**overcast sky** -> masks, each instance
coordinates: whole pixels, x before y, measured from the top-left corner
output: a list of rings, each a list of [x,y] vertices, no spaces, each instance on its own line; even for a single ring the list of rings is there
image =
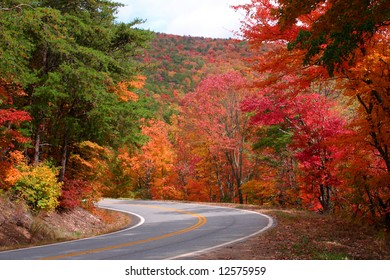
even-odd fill
[[[243,12],[236,12],[229,6],[250,2],[250,0],[115,0],[127,6],[121,8],[117,16],[117,20],[123,22],[129,22],[135,18],[148,20],[145,24],[139,25],[139,28],[148,29],[153,31],[171,34],[197,36],[217,38],[225,38],[236,37],[232,31],[239,31],[240,25],[240,21],[243,17]]]

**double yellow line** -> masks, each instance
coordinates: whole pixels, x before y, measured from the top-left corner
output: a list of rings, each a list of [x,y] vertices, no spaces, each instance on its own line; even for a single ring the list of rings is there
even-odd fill
[[[189,232],[198,228],[202,226],[208,222],[205,216],[193,212],[170,208],[163,207],[157,206],[153,206],[137,204],[131,206],[140,206],[144,207],[161,209],[166,211],[175,212],[182,214],[190,215],[197,218],[197,223],[189,227],[176,231],[159,236],[148,238],[147,239],[130,242],[116,245],[99,248],[88,250],[69,253],[65,254],[42,258],[42,260],[52,260],[69,258],[77,256],[84,255],[92,254],[122,248],[155,241],[167,238],[181,234]]]

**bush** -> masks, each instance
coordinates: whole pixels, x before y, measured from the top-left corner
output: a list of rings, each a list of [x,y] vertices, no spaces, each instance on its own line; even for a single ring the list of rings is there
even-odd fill
[[[62,183],[57,181],[58,169],[47,163],[42,163],[36,166],[29,166],[24,164],[19,166],[21,174],[12,188],[12,191],[19,197],[26,201],[33,211],[46,210],[53,210],[57,207],[59,203],[58,199],[61,194]]]
[[[82,180],[72,179],[66,179],[65,178],[61,196],[59,199],[59,206],[64,209],[72,209],[77,207],[82,206],[82,202],[92,191],[91,185],[87,182]]]

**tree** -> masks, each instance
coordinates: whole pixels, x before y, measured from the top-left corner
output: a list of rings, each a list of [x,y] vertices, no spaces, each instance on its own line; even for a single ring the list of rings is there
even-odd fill
[[[357,56],[357,64],[344,72],[347,78],[340,77],[340,87],[345,87],[345,95],[358,101],[359,106],[356,112],[356,118],[353,123],[354,129],[356,133],[354,142],[362,142],[357,146],[365,150],[355,152],[356,148],[350,149],[361,156],[350,156],[359,162],[359,157],[366,159],[367,166],[365,167],[360,164],[355,164],[363,169],[359,172],[356,168],[351,168],[352,178],[356,178],[356,182],[352,185],[356,186],[360,194],[366,194],[357,197],[365,197],[366,206],[360,206],[360,210],[369,206],[370,212],[372,219],[376,220],[378,216],[383,218],[389,227],[390,225],[390,153],[389,149],[390,145],[390,136],[389,132],[390,126],[390,54],[388,46],[389,32],[388,28],[381,28],[372,38],[371,42],[366,44],[366,54]]]
[[[194,92],[187,94],[184,100],[184,117],[193,123],[193,127],[198,134],[204,136],[211,156],[216,162],[216,174],[218,181],[220,180],[221,166],[224,165],[222,159],[224,158],[230,169],[229,175],[233,180],[234,189],[233,196],[237,192],[240,204],[244,202],[241,186],[248,178],[250,171],[248,158],[249,152],[247,144],[249,135],[248,126],[249,116],[241,111],[240,107],[240,103],[248,92],[244,87],[247,82],[238,72],[230,72],[223,74],[210,76],[203,80],[197,87]],[[224,196],[223,189],[221,189],[222,198]]]
[[[126,151],[123,151],[120,157],[123,163],[124,168],[128,169],[127,173],[132,176],[136,182],[136,190],[140,197],[148,199],[153,198],[163,199],[170,195],[165,183],[166,179],[170,174],[173,168],[173,164],[175,155],[173,151],[172,145],[169,139],[168,132],[169,128],[167,124],[159,120],[149,120],[142,128],[142,134],[148,138],[147,142],[142,146],[141,150],[137,152],[133,155]]]
[[[388,47],[389,29],[383,29],[381,33],[376,34],[370,44],[366,44],[366,54],[359,56],[358,61],[354,67],[351,67],[345,72],[347,79],[342,79],[345,77],[340,77],[340,83],[345,89],[345,94],[350,97],[355,98],[361,106],[357,112],[360,118],[366,120],[365,124],[360,122],[361,130],[370,136],[370,144],[375,147],[386,165],[388,172],[390,172],[390,156],[389,152],[390,142],[389,128],[390,124],[390,65],[390,52]]]
[[[137,74],[137,63],[132,59],[140,48],[145,47],[150,38],[150,32],[133,28],[142,21],[136,20],[127,24],[115,22],[115,13],[120,4],[109,1],[70,1],[66,2],[48,0],[39,2],[25,1],[19,5],[13,1],[5,2],[0,11],[1,15],[2,33],[1,53],[2,60],[0,75],[22,85],[28,95],[17,100],[19,107],[28,111],[32,117],[32,135],[34,147],[31,160],[37,165],[42,156],[54,158],[61,166],[60,180],[64,179],[67,161],[73,144],[85,140],[104,142],[110,134],[117,134],[117,124],[113,119],[123,122],[119,115],[114,116],[107,114],[107,105],[120,107],[121,114],[134,118],[134,106],[125,106],[120,103],[131,102],[134,98],[123,100],[112,89],[117,86],[124,90],[120,93],[125,93],[125,87],[130,87]]]
[[[336,172],[333,167],[332,163],[338,156],[338,148],[331,142],[344,134],[345,120],[336,111],[332,109],[333,104],[325,97],[321,95],[308,92],[303,92],[298,95],[291,96],[289,89],[290,82],[294,81],[295,77],[286,77],[284,81],[279,81],[278,90],[268,90],[260,91],[258,95],[244,101],[243,106],[244,111],[256,112],[252,118],[252,123],[261,126],[283,125],[286,129],[281,131],[291,138],[291,143],[288,144],[299,164],[301,187],[301,198],[309,208],[329,212],[333,210],[334,195],[339,184],[339,180]]]
[[[292,129],[287,122],[282,122],[278,124],[260,126],[256,125],[256,140],[253,147],[255,152],[259,154],[260,166],[262,175],[258,176],[256,187],[261,190],[261,194],[268,196],[268,203],[273,203],[283,207],[291,207],[295,208],[303,206],[300,197],[300,193],[298,181],[298,163],[290,146],[293,137],[293,133]],[[263,197],[257,197],[253,199],[265,200]],[[262,187],[263,183],[268,187],[266,188]]]
[[[262,0],[252,0],[252,3],[235,7],[246,10],[248,19],[244,28],[247,36],[256,36],[265,31],[260,24],[272,19],[266,24],[272,28],[269,33],[277,36],[281,34],[290,34],[289,38],[284,37],[278,39],[287,39],[289,50],[296,49],[305,51],[303,62],[306,65],[323,65],[332,75],[335,69],[339,69],[345,66],[344,62],[353,62],[356,51],[365,52],[365,45],[376,33],[381,27],[389,25],[390,17],[390,3],[385,0],[378,1],[356,0],[349,1],[337,0],[333,1],[317,0],[311,0],[303,2],[298,0],[280,0],[276,1]]]
[[[389,175],[388,110],[388,90],[389,86],[388,51],[389,1],[367,1],[363,0],[345,1],[294,1],[283,1],[253,0],[252,3],[235,7],[246,11],[247,15],[242,28],[243,35],[257,52],[261,48],[269,51],[265,59],[260,59],[254,68],[261,73],[263,79],[258,83],[260,87],[270,86],[273,90],[277,88],[280,77],[293,74],[299,78],[288,96],[296,96],[300,91],[333,76],[337,87],[344,96],[352,97],[349,118],[353,137],[355,145],[353,149],[355,155],[360,154],[367,158],[367,166],[356,164],[362,169],[359,171],[352,167],[346,156],[343,166],[348,168],[343,169],[344,182],[354,177],[353,185],[359,190],[354,193],[356,197],[345,195],[352,201],[358,197],[366,197],[358,201],[365,201],[367,207],[371,209],[372,216],[380,215],[388,226],[390,198],[389,184],[385,183]],[[366,172],[369,176],[361,176],[369,166],[378,172]],[[381,163],[370,159],[379,158]],[[349,168],[351,172],[345,171]]]
[[[31,121],[31,116],[25,111],[16,109],[13,103],[14,97],[19,95],[23,96],[25,94],[20,85],[4,81],[6,80],[0,78],[0,189],[6,189],[10,186],[6,181],[7,173],[15,167],[12,158],[12,153],[25,148],[29,141],[29,138],[25,135],[21,129],[22,125]]]
[[[340,205],[344,210],[351,214],[355,218],[367,220],[371,223],[382,224],[388,227],[390,223],[389,208],[389,187],[390,177],[386,166],[377,153],[375,148],[366,140],[366,136],[359,131],[359,126],[355,126],[351,133],[338,142],[337,145],[342,147],[339,159],[334,162],[344,186],[340,191],[339,195],[342,199]]]

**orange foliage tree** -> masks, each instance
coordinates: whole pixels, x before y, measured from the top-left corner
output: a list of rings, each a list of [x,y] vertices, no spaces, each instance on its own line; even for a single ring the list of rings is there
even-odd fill
[[[64,179],[64,183],[62,195],[60,198],[60,207],[67,209],[82,206],[88,208],[92,208],[94,203],[98,201],[103,195],[113,178],[109,163],[114,160],[114,153],[110,148],[101,146],[91,141],[85,141],[76,145],[68,161],[68,170],[67,175]]]
[[[175,197],[175,189],[169,182],[168,178],[171,173],[175,156],[169,137],[169,126],[161,120],[151,120],[142,126],[142,134],[148,139],[141,149],[133,155],[129,152],[123,150],[120,158],[129,175],[133,177],[135,181],[135,188],[141,198],[148,198],[165,199]]]
[[[356,53],[356,64],[344,70],[339,79],[339,86],[344,88],[344,94],[359,104],[356,111],[356,117],[353,123],[357,138],[351,141],[357,143],[355,148],[351,149],[356,154],[352,156],[355,166],[361,166],[360,170],[352,166],[347,178],[353,178],[354,183],[350,182],[355,188],[359,203],[354,209],[363,215],[370,213],[371,218],[384,217],[390,227],[390,104],[390,68],[389,29],[382,26],[365,46],[365,53]],[[366,166],[359,163],[361,158],[365,159]],[[357,152],[357,148],[362,149]]]

